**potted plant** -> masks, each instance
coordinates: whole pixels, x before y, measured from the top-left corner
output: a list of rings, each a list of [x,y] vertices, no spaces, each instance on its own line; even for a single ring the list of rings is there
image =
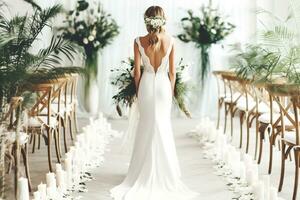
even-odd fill
[[[228,22],[224,21],[223,17],[218,13],[218,10],[212,7],[211,3],[207,6],[201,7],[199,15],[195,15],[192,10],[188,10],[188,16],[181,19],[181,24],[184,31],[183,33],[178,35],[178,38],[182,41],[186,43],[191,42],[195,43],[196,47],[201,50],[201,73],[200,77],[203,82],[210,68],[209,53],[212,44],[215,44],[221,41],[231,33],[232,33],[235,27],[234,25]]]
[[[97,111],[97,108],[95,108],[95,103],[98,104],[97,99],[97,95],[94,94],[98,92],[97,82],[98,68],[98,58],[99,60],[98,52],[104,48],[112,42],[119,32],[119,28],[115,21],[112,19],[111,15],[106,13],[103,9],[101,4],[99,3],[95,5],[89,5],[89,3],[84,0],[78,0],[77,3],[76,9],[71,11],[67,13],[65,23],[66,25],[60,29],[66,39],[70,40],[83,47],[85,52],[85,66],[86,72],[84,85],[85,107],[88,112]],[[89,99],[94,99],[96,102],[91,103]]]

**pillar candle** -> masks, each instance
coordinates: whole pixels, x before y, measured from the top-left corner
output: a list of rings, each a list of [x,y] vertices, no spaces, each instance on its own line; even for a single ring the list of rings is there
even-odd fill
[[[47,195],[46,194],[46,184],[41,183],[41,184],[38,185],[38,192],[40,193],[41,199],[42,200],[46,200]]]
[[[251,169],[253,163],[252,159],[248,154],[244,154],[244,160],[245,166],[247,170],[250,169]]]
[[[264,190],[265,188],[264,193],[264,199],[266,200],[270,200],[270,175],[264,175],[263,178]]]
[[[57,183],[57,185],[63,192],[66,188],[66,184],[65,175],[65,171],[63,170],[60,170],[56,171]]]
[[[264,185],[263,181],[259,181],[255,183],[254,183],[252,187],[253,187],[253,192],[257,200],[264,200]]]
[[[47,187],[52,187],[56,188],[56,183],[55,174],[51,172],[50,172],[46,174],[46,179]]]
[[[60,163],[57,163],[56,166],[56,171],[58,171],[62,170],[62,167]]]
[[[243,181],[247,180],[246,179],[246,170],[245,166],[243,162],[241,162],[239,163],[240,171],[240,179]]]
[[[27,178],[20,177],[18,180],[18,189],[19,193],[18,196],[19,198],[17,199],[22,200],[29,200],[29,195],[28,180]]]
[[[69,157],[67,157],[64,161],[66,173],[67,179],[66,184],[67,182],[67,188],[71,188],[72,184],[72,165],[71,161]]]
[[[37,200],[41,200],[41,195],[39,191],[37,191],[33,193],[34,199]]]
[[[278,200],[278,196],[277,189],[274,187],[270,187],[270,200]]]
[[[47,195],[48,199],[56,199],[56,188],[52,187],[47,187]]]

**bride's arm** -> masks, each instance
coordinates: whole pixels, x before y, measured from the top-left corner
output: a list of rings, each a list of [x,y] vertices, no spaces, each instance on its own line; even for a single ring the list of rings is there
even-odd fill
[[[136,95],[138,95],[137,92],[138,94],[138,89],[141,76],[141,56],[139,51],[138,46],[136,42],[134,42],[134,77],[136,89]]]
[[[175,52],[174,54],[175,48],[173,43],[172,49],[169,56],[169,75],[171,83],[173,95],[174,93],[175,88],[176,74],[176,69],[174,61],[174,59],[175,55],[174,57]]]

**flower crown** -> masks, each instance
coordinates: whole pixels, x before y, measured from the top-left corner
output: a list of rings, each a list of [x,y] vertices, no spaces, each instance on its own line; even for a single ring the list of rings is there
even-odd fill
[[[146,25],[150,25],[151,26],[155,29],[159,28],[166,24],[166,20],[161,17],[155,16],[157,17],[145,17],[145,19],[144,20]]]

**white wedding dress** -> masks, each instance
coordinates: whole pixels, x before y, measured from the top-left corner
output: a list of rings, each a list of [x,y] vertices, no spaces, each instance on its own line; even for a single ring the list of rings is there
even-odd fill
[[[173,44],[173,38],[172,38],[166,54],[163,58],[159,67],[156,72],[144,50],[140,42],[139,37],[135,40],[138,45],[144,67],[144,70],[140,82],[137,103],[140,116],[136,132],[134,148],[127,176],[121,184],[111,189],[111,196],[116,200],[180,200],[197,199],[198,193],[193,192],[186,187],[180,179],[181,174],[175,147],[174,138],[171,125],[171,118],[172,94],[171,83],[168,76],[169,57]]]

